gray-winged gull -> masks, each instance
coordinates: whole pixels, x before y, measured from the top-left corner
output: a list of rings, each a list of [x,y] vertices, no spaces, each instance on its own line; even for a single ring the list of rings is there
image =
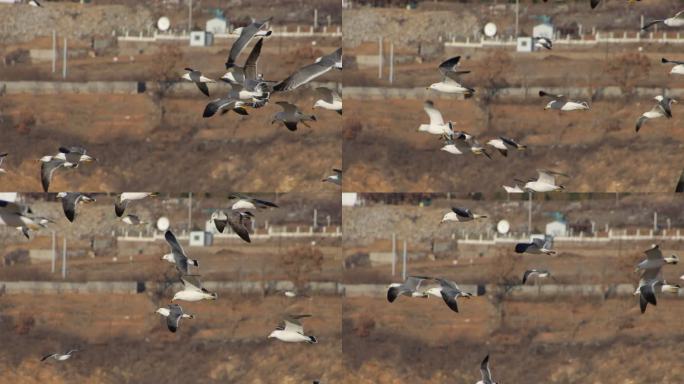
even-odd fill
[[[322,179],[323,182],[330,182],[334,184],[341,185],[342,181],[342,175],[343,173],[341,169],[334,168],[332,169],[334,173],[335,174],[327,176],[325,179]]]
[[[183,249],[172,232],[168,229],[165,233],[165,239],[171,249],[171,253],[165,254],[160,258],[176,265],[176,269],[184,275],[188,275],[189,265],[193,265],[194,267],[198,267],[199,263],[195,260],[188,258]]]
[[[41,165],[41,181],[44,192],[48,191],[50,182],[56,169],[63,167],[66,168],[77,168],[81,162],[87,162],[96,161],[96,159],[86,154],[86,150],[81,147],[60,147],[58,154],[51,156],[44,156],[40,159]]]
[[[116,197],[115,202],[115,210],[116,216],[121,217],[124,213],[129,203],[130,202],[140,200],[149,197],[158,196],[158,193],[154,192],[123,192]]]
[[[305,342],[311,344],[317,343],[316,337],[304,334],[303,327],[299,320],[307,317],[311,317],[311,315],[306,314],[304,315],[292,315],[286,316],[284,320],[276,327],[276,329],[269,334],[268,338],[274,338],[286,342]]]
[[[567,175],[557,172],[546,170],[538,170],[538,178],[535,180],[529,181],[524,185],[524,189],[529,191],[538,192],[544,192],[559,191],[565,188],[563,185],[556,185],[556,176],[567,176]]]
[[[526,145],[523,145],[508,137],[501,136],[497,139],[493,139],[489,140],[486,144],[491,146],[498,150],[502,155],[506,157],[509,149],[515,149],[519,151],[524,151],[527,147]]]
[[[557,95],[551,94],[542,90],[538,92],[540,97],[549,97],[553,99],[545,107],[545,109],[550,109],[562,111],[585,110],[589,110],[590,108],[587,102],[579,101],[567,100],[564,95]]]
[[[457,56],[446,60],[440,64],[438,68],[443,77],[442,82],[434,83],[427,87],[428,90],[433,90],[445,93],[463,94],[466,97],[470,97],[475,93],[474,89],[463,85],[459,83],[459,76],[470,73],[470,71],[460,71],[456,69],[461,57]]]
[[[211,220],[214,224],[217,230],[222,234],[227,223],[231,228],[240,238],[246,242],[251,243],[251,241],[248,228],[254,215],[248,211],[231,211],[227,214],[223,211],[214,211],[211,216]]]
[[[532,277],[543,278],[549,277],[551,273],[547,270],[537,269],[529,269],[524,272],[522,280],[522,285],[526,284],[527,280]]]
[[[333,68],[337,68],[341,66],[342,54],[342,48],[339,48],[332,53],[322,57],[314,63],[305,66],[299,69],[288,77],[277,84],[273,88],[274,91],[290,91],[295,89],[330,71]]]
[[[430,100],[425,100],[423,107],[429,118],[429,124],[421,124],[418,128],[418,132],[426,132],[431,134],[440,135],[444,137],[453,136],[452,122],[445,122],[441,113],[434,105],[434,103]]]
[[[193,82],[201,92],[207,96],[210,96],[208,87],[206,83],[214,83],[217,81],[204,76],[201,71],[190,68],[185,68],[186,73],[182,75],[181,79],[188,81]]]
[[[169,304],[167,308],[159,308],[154,312],[166,318],[167,326],[170,332],[175,333],[180,325],[180,320],[184,318],[190,319],[194,319],[194,315],[185,313],[180,305],[176,304]]]
[[[339,94],[335,91],[328,88],[322,87],[318,87],[316,90],[321,98],[315,101],[313,108],[320,108],[337,112],[338,114],[342,115],[343,105],[342,99]]]
[[[63,361],[67,360],[72,357],[73,353],[80,351],[76,349],[71,349],[64,354],[56,353],[48,354],[43,356],[40,360],[40,361],[44,361],[50,358],[52,358],[55,360],[59,361]]]
[[[661,95],[657,95],[654,99],[657,101],[656,105],[650,110],[642,114],[639,118],[636,123],[636,132],[638,132],[643,124],[648,120],[658,118],[665,117],[669,119],[672,115],[671,109],[672,103],[678,103],[675,99]]]
[[[667,264],[678,264],[678,258],[675,254],[669,257],[664,257],[658,245],[653,245],[651,248],[645,251],[646,259],[640,262],[636,267],[636,271],[644,269],[659,268]]]
[[[661,23],[669,27],[677,27],[684,26],[684,11],[678,11],[674,16],[664,19],[654,20],[647,23],[642,27],[642,30],[645,30],[652,26],[656,24]]]
[[[181,277],[181,279],[184,289],[174,294],[172,301],[180,300],[194,302],[204,300],[215,300],[219,297],[216,293],[212,293],[202,287],[200,280],[197,276],[186,275]]]
[[[66,217],[70,222],[73,222],[76,216],[76,209],[77,205],[82,204],[91,203],[97,201],[92,196],[85,194],[77,192],[61,192],[56,195],[56,199],[61,199],[62,203],[63,210]]]
[[[271,124],[278,122],[282,122],[288,130],[292,131],[296,131],[298,123],[301,123],[308,127],[311,127],[305,121],[316,121],[316,117],[313,115],[308,115],[303,113],[298,109],[296,105],[290,103],[285,101],[279,101],[275,103],[282,107],[283,111],[278,112],[274,117]]]
[[[239,34],[239,36],[232,46],[225,64],[226,69],[233,67],[237,58],[242,51],[248,44],[251,39],[255,36],[270,36],[271,32],[270,30],[266,30],[268,27],[268,23],[273,19],[271,17],[262,21],[255,21],[245,27],[237,28],[232,31],[236,34]]]
[[[451,211],[447,212],[443,217],[440,223],[451,221],[460,222],[466,222],[478,219],[488,218],[486,215],[476,214],[472,213],[470,209],[466,208],[456,207],[452,207]]]
[[[428,296],[431,295],[437,297],[441,297],[450,309],[455,312],[459,312],[457,298],[460,297],[470,298],[473,294],[471,293],[463,291],[455,282],[440,278],[433,279],[440,283],[440,287],[433,287],[426,290],[425,292]]]
[[[240,193],[234,192],[229,197],[229,199],[239,199],[232,205],[231,209],[234,210],[246,209],[247,210],[252,209],[263,208],[278,208],[278,205],[270,201],[265,200],[251,197]]]
[[[552,255],[556,253],[556,252],[552,250],[552,243],[550,238],[546,239],[534,238],[532,242],[526,243],[517,243],[515,247],[515,252],[518,253],[543,254]]]
[[[498,384],[493,380],[489,364],[489,355],[488,353],[481,363],[480,368],[481,375],[482,379],[475,384]]]
[[[418,291],[422,282],[431,278],[427,277],[419,276],[408,276],[403,283],[393,283],[389,285],[387,293],[387,300],[391,303],[395,301],[397,297],[401,295],[405,296],[414,297],[427,297],[427,295],[423,292]]]
[[[684,75],[684,61],[680,61],[670,60],[663,58],[661,60],[662,63],[668,63],[675,64],[672,68],[670,72],[671,74],[675,74]]]

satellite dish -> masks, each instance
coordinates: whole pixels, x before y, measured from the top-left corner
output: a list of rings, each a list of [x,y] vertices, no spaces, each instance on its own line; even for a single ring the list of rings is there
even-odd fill
[[[494,23],[490,22],[484,26],[484,33],[487,37],[491,37],[490,38],[495,36],[497,32],[497,27]]]
[[[156,226],[159,231],[165,231],[169,229],[170,223],[169,219],[166,217],[160,217],[157,221]]]
[[[167,31],[170,27],[170,21],[168,17],[163,16],[159,18],[157,22],[157,28],[161,31]]]
[[[497,231],[498,233],[503,235],[508,233],[510,229],[510,225],[508,221],[504,220],[502,220],[497,223]]]

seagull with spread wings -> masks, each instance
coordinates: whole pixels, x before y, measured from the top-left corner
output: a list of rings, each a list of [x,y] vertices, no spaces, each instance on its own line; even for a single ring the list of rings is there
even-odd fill
[[[303,318],[311,317],[311,315],[306,314],[302,315],[292,315],[286,316],[284,320],[276,327],[276,329],[269,334],[268,338],[274,338],[286,342],[305,342],[311,344],[317,343],[316,337],[304,334],[303,327],[299,320]]]
[[[194,315],[185,313],[180,305],[173,303],[175,304],[170,304],[165,308],[159,308],[154,312],[166,318],[167,326],[170,332],[175,333],[180,325],[180,320],[184,318],[190,319],[194,319],[196,317]]]
[[[177,240],[173,233],[169,229],[165,233],[165,239],[170,247],[171,249],[171,253],[166,254],[161,257],[161,260],[165,260],[171,263],[175,264],[176,268],[181,274],[186,275],[188,274],[189,266],[199,267],[199,263],[195,260],[188,258],[185,252],[182,247]]]
[[[461,76],[471,72],[468,70],[458,70],[457,67],[462,56],[455,56],[441,63],[438,68],[439,72],[442,74],[443,78],[441,82],[431,84],[425,89],[446,93],[459,94],[463,94],[466,98],[470,97],[475,93],[475,89],[463,85],[459,82]]]
[[[56,195],[56,199],[61,199],[62,203],[63,210],[66,217],[70,222],[73,222],[76,216],[76,207],[81,204],[85,204],[92,203],[96,201],[92,196],[78,192],[61,192]]]

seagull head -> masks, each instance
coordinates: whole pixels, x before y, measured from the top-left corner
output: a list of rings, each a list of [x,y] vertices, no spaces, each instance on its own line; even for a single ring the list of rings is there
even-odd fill
[[[181,77],[181,79],[189,81],[192,81],[190,77],[190,73],[186,73],[188,72],[184,73]]]
[[[79,160],[79,161],[84,162],[90,162],[97,161],[96,159],[88,155],[84,155],[86,154],[82,155],[81,156]]]
[[[231,33],[232,34],[236,35],[240,35],[242,33],[243,27],[240,27],[233,29]]]
[[[56,196],[57,199],[62,199],[67,196],[67,193],[65,192],[59,192]]]
[[[553,101],[549,102],[545,107],[545,111],[547,109],[551,109],[551,105],[555,102]]]
[[[430,295],[441,298],[441,287],[433,287],[424,291],[428,298]]]
[[[38,160],[41,162],[48,162],[52,160],[54,158],[51,156],[47,155],[45,156],[44,156],[40,159]]]
[[[159,259],[164,260],[166,260],[172,262],[174,261],[173,254],[169,253],[164,255]]]
[[[449,221],[458,221],[458,219],[457,215],[452,211],[445,213],[440,223],[443,223]]]

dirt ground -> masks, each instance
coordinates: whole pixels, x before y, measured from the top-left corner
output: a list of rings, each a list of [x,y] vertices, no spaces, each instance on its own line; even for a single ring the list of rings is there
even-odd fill
[[[216,383],[234,382],[255,383],[302,383],[318,379],[330,382],[339,381],[344,374],[341,359],[341,300],[334,297],[317,297],[289,302],[283,298],[222,295],[217,301],[198,303],[180,303],[185,311],[195,314],[197,318],[183,320],[177,334],[169,333],[165,323],[154,311],[167,301],[156,303],[144,295],[70,295],[54,296],[25,295],[7,296],[0,297],[2,316],[0,340],[13,348],[0,351],[0,382],[45,383],[87,382],[96,383],[141,383],[197,381]],[[286,344],[266,338],[283,316],[289,313],[314,315],[303,322],[306,332],[318,338],[319,344]],[[41,363],[38,359],[45,354],[72,348],[81,349],[65,364],[50,360]]]
[[[425,299],[408,299],[403,297],[391,304],[383,298],[374,299],[360,298],[346,299],[343,306],[343,352],[352,382],[379,384],[405,382],[470,384],[479,380],[479,364],[486,354],[490,354],[490,365],[495,381],[518,383],[630,383],[653,382],[673,384],[684,380],[684,372],[677,362],[684,357],[678,345],[683,341],[677,330],[667,325],[676,323],[683,313],[680,300],[663,300],[658,307],[641,315],[633,298],[599,301],[569,298],[537,302],[505,302],[497,306],[485,296],[462,301],[460,314],[450,311],[441,300]],[[635,359],[634,354],[644,358]]]

